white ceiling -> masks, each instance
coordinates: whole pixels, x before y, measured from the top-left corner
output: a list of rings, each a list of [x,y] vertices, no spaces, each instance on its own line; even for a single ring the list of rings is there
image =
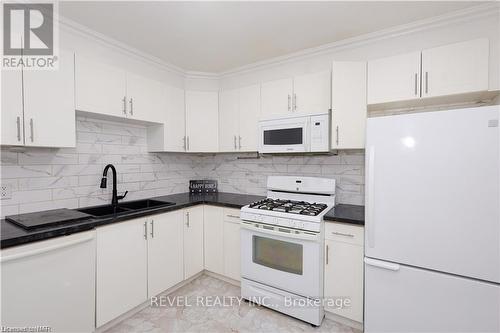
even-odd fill
[[[477,2],[295,2],[123,2],[112,1],[86,2],[61,2],[59,6],[61,15],[87,27],[186,70],[208,72],[221,72],[248,64],[383,29],[439,15],[472,6],[482,4]]]

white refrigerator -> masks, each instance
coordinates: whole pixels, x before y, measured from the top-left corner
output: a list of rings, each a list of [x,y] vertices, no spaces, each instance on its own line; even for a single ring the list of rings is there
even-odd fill
[[[500,155],[499,106],[482,107],[370,118],[367,123],[366,168],[365,279],[365,332],[500,332],[500,199],[499,195],[500,179],[499,159]]]

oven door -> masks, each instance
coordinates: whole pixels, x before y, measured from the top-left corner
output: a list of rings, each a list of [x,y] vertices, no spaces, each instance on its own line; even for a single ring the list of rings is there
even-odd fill
[[[260,137],[259,144],[259,153],[284,153],[305,152],[309,151],[308,135],[309,123],[309,117],[299,117],[297,118],[267,120],[259,122],[259,133]]]
[[[241,272],[243,278],[250,280],[306,297],[322,297],[321,269],[322,257],[320,234],[263,224],[242,222],[241,227]]]

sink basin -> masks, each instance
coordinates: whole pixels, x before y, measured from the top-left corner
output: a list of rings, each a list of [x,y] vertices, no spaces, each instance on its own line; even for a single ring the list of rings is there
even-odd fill
[[[120,206],[121,207],[132,210],[138,210],[156,207],[166,206],[170,206],[176,204],[174,203],[147,199],[145,200],[141,200],[126,202],[121,203]]]
[[[97,217],[101,217],[111,215],[113,215],[130,211],[130,209],[123,208],[119,206],[118,207],[114,207],[111,205],[105,205],[101,206],[98,206],[86,208],[78,209],[76,210],[78,211],[92,215]]]

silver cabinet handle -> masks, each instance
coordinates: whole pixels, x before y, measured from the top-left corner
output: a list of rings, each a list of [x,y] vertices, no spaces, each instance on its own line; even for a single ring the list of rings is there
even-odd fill
[[[417,97],[418,94],[418,73],[415,73],[415,81],[414,92]]]
[[[353,238],[354,236],[353,234],[349,234],[337,232],[332,232],[332,234],[342,236]]]
[[[30,136],[31,142],[34,142],[34,131],[33,118],[30,118]]]
[[[297,110],[297,102],[296,93],[294,93],[293,96],[293,109],[296,110]]]
[[[291,97],[289,93],[288,96],[288,111],[291,111]]]
[[[186,213],[186,219],[187,217],[186,225],[189,229],[190,225],[190,215],[189,211],[187,212]]]
[[[123,104],[123,112],[126,116],[127,113],[126,108],[126,96],[124,96],[122,100]]]
[[[186,141],[186,136],[184,136],[183,139],[183,148],[186,152],[187,148]]]
[[[151,238],[154,238],[154,221],[153,219],[150,223],[151,227],[151,234],[150,232]]]
[[[130,115],[133,115],[133,98],[130,98],[129,104],[130,106]]]
[[[148,221],[144,222],[144,239],[147,240],[147,222]]]
[[[235,215],[229,214],[225,216],[228,216],[226,217],[234,218],[238,218],[239,220],[240,217]]]
[[[17,137],[18,141],[21,141],[21,130],[20,117],[18,116],[16,121],[17,125]]]
[[[234,136],[234,148],[236,151],[237,147],[237,138],[235,134]]]
[[[328,265],[329,261],[329,247],[330,246],[326,245],[326,265]]]
[[[339,127],[337,124],[336,129],[336,144],[338,147],[339,143]]]
[[[428,94],[428,73],[426,70],[425,75],[425,93]]]
[[[187,150],[190,150],[190,145],[189,136],[187,136]]]
[[[238,136],[238,142],[240,151],[242,146],[241,143],[242,137],[240,136]]]

